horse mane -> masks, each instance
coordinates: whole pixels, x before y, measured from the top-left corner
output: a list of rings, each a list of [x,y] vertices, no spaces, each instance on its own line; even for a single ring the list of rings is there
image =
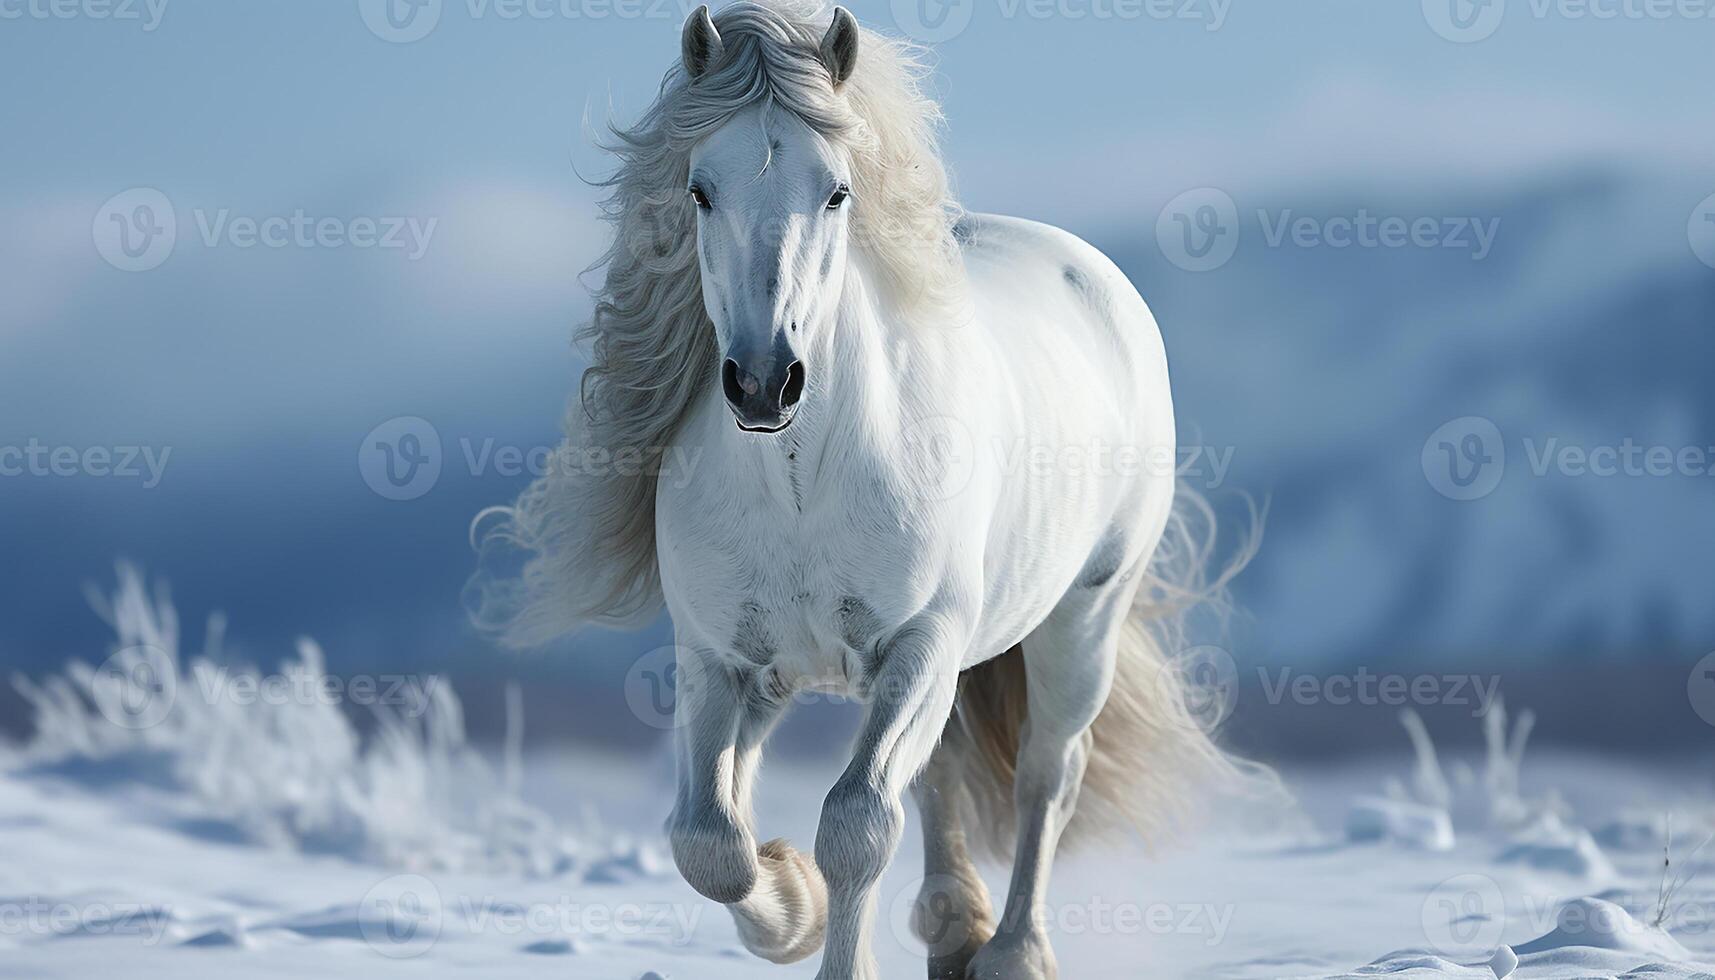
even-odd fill
[[[466,592],[474,620],[514,645],[533,645],[588,624],[632,628],[655,616],[663,602],[654,537],[656,488],[677,430],[716,372],[715,330],[703,304],[693,204],[685,192],[692,148],[754,103],[792,113],[823,137],[846,147],[852,162],[851,249],[870,276],[869,286],[895,309],[925,313],[953,307],[962,280],[952,228],[958,213],[936,143],[941,109],[923,90],[928,71],[919,47],[863,29],[855,71],[837,90],[818,52],[832,12],[809,0],[737,0],[713,17],[723,43],[723,56],[693,83],[676,58],[654,102],[631,127],[610,126],[618,169],[598,185],[612,189],[602,208],[615,233],[611,246],[589,271],[606,269],[590,321],[577,335],[590,346],[590,361],[565,422],[565,441],[553,464],[510,507],[490,508],[473,521],[473,541],[483,559]],[[497,555],[522,552],[522,570],[505,575],[489,568]]]

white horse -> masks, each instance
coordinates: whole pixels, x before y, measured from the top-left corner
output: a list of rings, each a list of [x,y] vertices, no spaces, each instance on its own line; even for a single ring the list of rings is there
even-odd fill
[[[592,325],[593,361],[569,424],[569,448],[611,450],[615,466],[549,474],[511,507],[499,536],[533,552],[522,578],[497,599],[511,639],[530,642],[586,624],[637,625],[666,605],[676,631],[678,794],[667,826],[679,870],[698,892],[729,907],[745,945],[782,964],[824,949],[822,980],[876,977],[869,945],[878,882],[902,835],[907,789],[921,811],[928,867],[916,914],[933,977],[1048,978],[1057,974],[1041,916],[1051,862],[1078,806],[1079,824],[1139,822],[1152,832],[1189,792],[1188,777],[1239,772],[1188,714],[1177,679],[1145,624],[1149,611],[1197,590],[1162,579],[1165,565],[1198,566],[1203,548],[1175,535],[1175,429],[1163,343],[1146,304],[1110,260],[1072,234],[1021,219],[959,214],[933,141],[939,110],[921,93],[922,70],[909,46],[860,28],[849,13],[741,0],[713,17],[701,6],[683,27],[682,57],[640,123],[619,133],[610,215],[618,229]],[[853,758],[826,798],[812,858],[777,839],[758,845],[751,790],[764,740],[795,692],[811,687],[847,691],[867,704]],[[1010,891],[998,917],[973,866],[969,838],[998,850],[1014,842]]]

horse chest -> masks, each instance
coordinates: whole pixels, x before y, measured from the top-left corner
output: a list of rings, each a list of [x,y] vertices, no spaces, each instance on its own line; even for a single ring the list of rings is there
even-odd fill
[[[710,496],[685,494],[663,502],[681,517],[670,520],[663,571],[676,623],[690,627],[699,642],[741,666],[770,669],[785,685],[824,684],[839,686],[857,680],[870,664],[880,643],[919,609],[932,586],[918,570],[929,550],[890,508],[888,495],[873,488],[823,487],[825,495],[806,501],[761,494],[726,496],[715,503]],[[897,533],[877,534],[876,527],[901,528]]]

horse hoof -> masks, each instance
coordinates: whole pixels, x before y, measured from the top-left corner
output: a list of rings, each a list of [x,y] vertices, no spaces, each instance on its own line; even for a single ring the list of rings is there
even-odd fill
[[[981,941],[973,941],[955,952],[928,958],[927,980],[966,980],[970,965],[981,945]]]
[[[962,980],[1058,980],[1057,964],[1046,937],[1039,934],[1027,934],[1021,937],[991,941],[978,950]]]

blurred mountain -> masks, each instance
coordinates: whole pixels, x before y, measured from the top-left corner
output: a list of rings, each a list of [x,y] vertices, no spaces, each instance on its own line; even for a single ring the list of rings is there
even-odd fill
[[[1239,245],[1231,261],[1212,272],[1186,273],[1162,255],[1149,206],[1123,224],[1074,228],[1113,255],[1151,303],[1168,339],[1183,441],[1231,451],[1231,471],[1207,492],[1229,513],[1241,491],[1269,501],[1264,547],[1236,589],[1247,616],[1233,647],[1239,663],[1334,671],[1362,664],[1406,672],[1478,665],[1551,686],[1558,670],[1649,662],[1670,678],[1715,646],[1715,609],[1707,601],[1715,511],[1709,472],[1602,477],[1532,467],[1545,445],[1694,447],[1714,457],[1715,274],[1688,249],[1685,220],[1708,191],[1687,181],[1587,169],[1464,191],[1334,188],[1239,197]],[[114,480],[11,479],[0,483],[0,547],[17,573],[0,599],[0,663],[38,673],[73,655],[95,660],[106,629],[83,609],[78,587],[127,555],[172,581],[180,610],[226,609],[237,649],[267,664],[302,633],[322,641],[332,671],[405,669],[530,682],[533,732],[627,739],[655,737],[631,725],[617,691],[632,660],[668,640],[664,624],[640,635],[575,637],[550,654],[524,657],[494,651],[465,625],[457,596],[472,563],[466,524],[481,507],[509,501],[529,478],[477,460],[488,446],[550,446],[578,365],[563,344],[581,310],[568,262],[564,287],[497,314],[505,329],[479,330],[480,297],[460,306],[427,286],[433,267],[395,289],[387,278],[354,276],[342,262],[309,256],[294,288],[338,319],[305,327],[329,335],[374,322],[384,339],[324,367],[295,365],[290,388],[269,387],[264,354],[256,377],[213,378],[210,397],[184,397],[167,377],[114,377],[141,411],[173,403],[159,428],[137,423],[129,438],[170,440],[176,453],[165,479],[152,491]],[[174,294],[162,308],[201,323],[261,323],[271,335],[292,326],[258,299],[241,255],[185,254],[147,287]],[[1360,216],[1479,221],[1496,230],[1491,247],[1309,247],[1270,237],[1283,221]],[[416,500],[387,501],[366,486],[356,456],[372,427],[401,414],[429,419],[443,445],[444,471],[434,488]],[[1479,500],[1448,499],[1425,472],[1425,441],[1447,423],[1470,415],[1492,421],[1505,447],[1504,476]],[[38,385],[79,378],[90,364],[22,349],[12,367]],[[60,436],[125,431],[137,416],[94,411]],[[212,370],[237,361],[194,346],[154,353]],[[113,299],[85,299],[79,317],[124,316]],[[271,404],[264,427],[242,413],[247,391]],[[1686,712],[1684,687],[1650,686],[1678,715]],[[0,719],[17,729],[16,703],[0,701]]]
[[[1256,627],[1245,655],[1263,661],[1358,663],[1452,660],[1506,663],[1695,659],[1715,647],[1715,613],[1705,600],[1715,529],[1715,396],[1706,379],[1715,357],[1715,272],[1696,261],[1686,242],[1686,219],[1705,191],[1664,180],[1624,179],[1610,172],[1576,172],[1483,194],[1323,192],[1237,202],[1243,231],[1233,260],[1211,273],[1186,274],[1167,262],[1153,242],[1100,238],[1151,302],[1167,338],[1184,441],[1233,451],[1231,473],[1213,495],[1236,489],[1266,495],[1270,503],[1264,547],[1238,589]],[[1277,228],[1282,213],[1323,221],[1360,212],[1494,223],[1494,247],[1480,259],[1469,248],[1272,248],[1259,211]],[[1490,494],[1464,502],[1441,495],[1425,473],[1424,444],[1442,425],[1470,415],[1493,421],[1504,445],[1503,474]],[[1549,447],[1592,450],[1629,445],[1694,451],[1685,473],[1599,476],[1553,465],[1538,473]]]

